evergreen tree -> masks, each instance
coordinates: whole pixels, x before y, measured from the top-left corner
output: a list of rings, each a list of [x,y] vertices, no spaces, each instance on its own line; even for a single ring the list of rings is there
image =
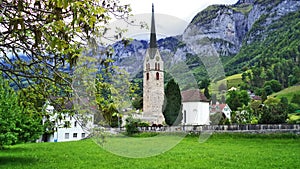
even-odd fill
[[[167,84],[165,91],[165,108],[163,112],[164,117],[167,125],[177,125],[181,123],[183,117],[182,112],[182,107],[181,100],[182,102],[181,94],[179,86],[174,80],[175,79],[171,79]]]
[[[209,93],[209,90],[207,86],[204,90],[204,94],[208,100],[209,99],[211,98],[211,97]]]

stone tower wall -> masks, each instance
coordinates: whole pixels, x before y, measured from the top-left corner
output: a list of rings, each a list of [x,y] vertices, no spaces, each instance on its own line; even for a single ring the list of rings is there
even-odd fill
[[[150,122],[150,124],[162,124],[164,120],[163,114],[162,113],[163,109],[164,97],[164,79],[163,64],[163,60],[162,60],[158,50],[153,58],[150,58],[148,50],[145,59],[144,63],[143,84],[143,113],[144,120],[146,120]]]

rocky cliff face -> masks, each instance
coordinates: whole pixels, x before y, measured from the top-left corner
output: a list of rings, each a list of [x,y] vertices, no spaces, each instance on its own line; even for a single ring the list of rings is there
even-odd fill
[[[253,30],[253,26],[257,26],[266,27],[279,18],[291,12],[296,11],[300,9],[300,1],[296,0],[278,0],[274,1],[268,0],[240,0],[234,5],[227,6],[223,5],[217,5],[211,6],[197,14],[187,28],[183,36],[189,32],[197,30],[199,34],[196,38],[205,38],[209,39],[214,46],[216,50],[220,55],[225,56],[229,56],[237,54],[243,44],[244,40],[246,40],[247,44],[252,43],[258,37],[264,37],[264,30]]]
[[[300,9],[300,0],[239,0],[235,5],[213,5],[200,12],[195,16],[182,35],[175,37],[169,37],[158,41],[158,46],[160,50],[162,58],[165,60],[165,68],[177,62],[185,61],[194,74],[198,74],[199,78],[205,76],[205,73],[198,73],[199,65],[205,66],[206,72],[220,72],[214,65],[220,64],[220,60],[218,56],[231,58],[238,54],[240,50],[244,45],[248,45],[256,41],[261,41],[267,36],[265,32],[267,27],[280,18],[292,12],[299,11]],[[120,43],[114,44],[115,54],[114,58],[117,65],[124,68],[130,73],[134,75],[142,71],[143,59],[148,45],[146,41],[140,41],[134,40],[129,46],[125,47]],[[201,61],[197,60],[194,56],[200,57]],[[213,71],[208,70],[207,67],[211,67]],[[211,74],[210,76],[215,76],[215,74]]]

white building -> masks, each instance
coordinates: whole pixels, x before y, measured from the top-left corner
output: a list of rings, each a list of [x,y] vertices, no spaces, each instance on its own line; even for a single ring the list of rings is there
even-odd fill
[[[182,109],[183,117],[182,124],[187,125],[209,125],[209,120],[210,122],[209,115],[209,101],[205,96],[204,94],[199,91],[201,90],[196,89],[194,90],[189,90],[181,92],[182,98]]]
[[[39,141],[48,142],[58,142],[71,141],[80,140],[85,138],[90,134],[88,130],[92,128],[93,126],[93,117],[92,115],[86,118],[88,119],[86,124],[83,123],[81,118],[77,115],[69,116],[71,115],[66,114],[62,114],[58,115],[54,110],[54,107],[50,105],[46,105],[46,111],[49,115],[43,119],[44,124],[48,121],[50,122],[53,127],[54,133],[50,134],[45,134],[41,137]]]

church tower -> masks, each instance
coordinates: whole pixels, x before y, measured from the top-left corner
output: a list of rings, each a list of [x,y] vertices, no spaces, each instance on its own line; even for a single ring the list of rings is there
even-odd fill
[[[152,3],[152,16],[151,25],[150,42],[149,47],[146,52],[145,58],[144,58],[143,81],[143,119],[148,121],[153,124],[160,124],[164,121],[164,117],[162,111],[163,111],[164,95],[164,78],[163,65],[164,63],[157,48],[156,35],[154,15],[154,6]]]

